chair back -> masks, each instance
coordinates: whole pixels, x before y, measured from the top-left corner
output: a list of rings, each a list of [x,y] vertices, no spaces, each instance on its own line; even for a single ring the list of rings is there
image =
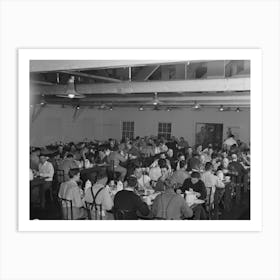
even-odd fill
[[[72,200],[70,200],[58,197],[58,199],[61,209],[62,219],[67,220],[73,220],[73,211]]]
[[[130,214],[134,213],[130,210],[120,209],[114,209],[114,219],[117,220],[129,220],[130,218]]]
[[[64,170],[57,170],[56,173],[56,177],[57,181],[59,184],[65,182],[65,174]]]
[[[109,166],[107,167],[107,171],[108,179],[110,180],[114,180],[116,179],[115,166],[114,160],[111,160]]]
[[[212,187],[208,188],[207,186],[206,191],[207,189],[206,205],[206,211],[208,214],[208,219],[210,220],[212,219],[212,215],[213,211],[212,212],[214,205],[213,193],[213,189]]]
[[[105,187],[100,188],[95,195],[94,195],[92,187],[90,189],[92,196],[93,201],[91,202],[85,202],[85,204],[88,216],[88,219],[92,220],[93,219],[98,220],[102,220],[103,213],[102,204],[98,204],[96,201],[96,199],[98,195],[104,188]]]
[[[89,221],[90,220],[101,220],[103,219],[102,210],[102,206],[103,205],[94,203],[86,202],[85,203],[86,209]]]

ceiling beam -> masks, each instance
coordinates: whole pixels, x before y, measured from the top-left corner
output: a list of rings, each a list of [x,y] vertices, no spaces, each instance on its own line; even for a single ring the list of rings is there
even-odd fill
[[[135,82],[131,82],[92,84],[77,84],[76,89],[78,93],[87,94],[124,94],[137,93],[170,92],[206,92],[219,91],[223,92],[234,91],[250,91],[250,78],[234,78],[230,79],[214,79],[192,80],[159,81]],[[38,87],[36,91],[43,92],[47,95],[55,95],[60,94],[65,92],[65,86],[61,85],[57,85],[55,86],[50,86]]]
[[[227,106],[247,107],[250,108],[250,101],[246,100],[189,100],[190,101],[171,102],[158,104],[158,106],[168,107],[169,106],[179,107],[192,106],[194,103],[196,101],[201,105],[206,106],[218,106],[222,105],[226,107]],[[136,107],[141,105],[145,107],[151,107],[155,106],[152,103],[148,104],[144,102],[107,102],[109,103],[103,102],[78,102],[76,103],[80,105],[81,109],[83,106],[88,107],[98,107],[102,104],[111,105],[114,107]],[[61,105],[61,102],[57,100],[47,104],[54,104]],[[65,101],[63,104],[69,106],[73,106],[73,103]]]
[[[250,105],[250,94],[240,94],[226,95],[221,94],[219,95],[204,95],[192,96],[194,95],[186,96],[179,96],[175,97],[171,96],[158,96],[159,101],[160,105],[165,105],[174,104],[178,105],[187,103],[191,103],[195,101],[206,103],[225,104],[233,103],[234,104],[246,104]],[[55,97],[48,96],[46,99],[46,103],[69,104],[73,104],[73,102],[78,102],[80,105],[85,104],[107,104],[111,103],[120,105],[121,104],[131,105],[132,104],[140,104],[153,105],[153,96],[140,97],[136,96],[118,97],[120,96],[110,97],[106,96],[97,98],[93,97],[89,97],[84,100],[74,101],[70,99],[65,99],[61,100]]]
[[[30,60],[30,72],[47,72],[51,71],[72,70],[85,70],[94,69],[115,68],[139,66],[142,66],[154,64],[168,64],[181,63],[181,61],[175,60]]]
[[[34,84],[45,85],[57,85],[54,83],[49,82],[43,81],[36,80],[38,81],[34,80],[30,80],[30,82]]]
[[[121,82],[121,80],[113,78],[112,78],[101,76],[90,74],[74,71],[60,71],[58,72],[68,74],[70,75],[84,77],[97,80],[102,80],[112,82]]]
[[[161,66],[159,65],[151,65],[153,66],[148,66],[141,69],[140,69],[133,79],[133,80],[140,81],[144,81],[148,80],[148,78]]]

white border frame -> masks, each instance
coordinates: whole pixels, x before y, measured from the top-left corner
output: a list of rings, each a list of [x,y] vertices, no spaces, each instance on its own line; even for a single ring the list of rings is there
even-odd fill
[[[18,94],[19,100],[18,125],[18,132],[19,136],[18,145],[19,156],[18,165],[19,174],[18,179],[20,186],[18,186],[18,231],[25,231],[257,231],[262,230],[262,158],[258,151],[259,147],[262,147],[262,104],[262,72],[261,49],[81,49],[20,49],[18,52],[18,75],[19,81]],[[115,60],[113,59],[124,60],[136,59],[166,60],[237,60],[251,60],[251,140],[251,159],[253,167],[251,171],[251,185],[253,186],[251,192],[251,219],[247,220],[221,221],[217,220],[205,221],[195,221],[191,220],[185,221],[111,221],[67,221],[29,220],[29,133],[30,129],[29,116],[29,70],[29,64],[30,60],[40,59],[49,60],[73,60],[77,59],[84,60]]]

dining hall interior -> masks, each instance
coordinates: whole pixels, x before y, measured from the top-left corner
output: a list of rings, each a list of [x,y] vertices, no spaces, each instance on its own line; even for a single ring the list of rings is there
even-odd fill
[[[186,220],[250,220],[250,60],[88,60],[30,60],[30,219],[59,220]]]

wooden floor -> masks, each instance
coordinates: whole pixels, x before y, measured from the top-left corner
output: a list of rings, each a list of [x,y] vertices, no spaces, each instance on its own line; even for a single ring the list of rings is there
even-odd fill
[[[246,192],[248,193],[242,193],[241,198],[241,200],[239,204],[236,203],[235,199],[232,200],[231,210],[229,211],[223,210],[225,209],[220,209],[221,214],[219,216],[219,220],[250,220],[250,191]],[[41,208],[35,207],[31,208],[30,211],[31,212],[30,219],[53,220],[59,220],[60,218],[60,211],[59,206],[57,201],[55,201],[51,202],[49,199],[47,202],[46,209],[44,210],[39,209]]]

